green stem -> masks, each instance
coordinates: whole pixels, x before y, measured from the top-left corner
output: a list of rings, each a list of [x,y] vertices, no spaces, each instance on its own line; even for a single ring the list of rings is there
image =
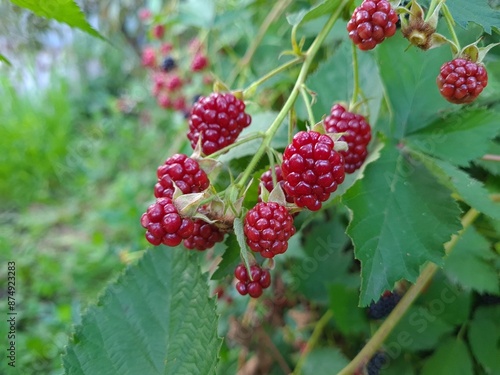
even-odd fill
[[[314,114],[312,108],[311,103],[309,99],[307,90],[305,86],[306,85],[302,85],[300,89],[300,92],[304,102],[308,114],[310,125],[312,128],[314,126],[316,122],[315,123]]]
[[[420,294],[427,286],[438,269],[437,265],[433,263],[429,263],[424,269],[414,285],[410,287],[401,300],[368,342],[358,354],[345,368],[340,371],[337,375],[352,375],[358,369],[368,362],[387,338],[394,328],[399,322],[412,304]],[[474,209],[470,209],[464,216],[461,221],[463,228],[457,235],[453,235],[451,240],[444,245],[445,251],[447,256],[451,252],[467,228],[473,223],[480,213]]]
[[[445,18],[449,31],[452,37],[454,43],[457,49],[457,52],[459,52],[461,48],[460,45],[457,35],[454,28],[455,22],[446,4],[443,4],[442,9],[443,14]]]
[[[308,355],[316,345],[322,333],[324,328],[333,316],[333,312],[331,310],[327,310],[326,312],[320,319],[316,324],[312,334],[307,343],[302,353],[292,374],[293,375],[300,375],[303,366],[306,360]]]
[[[230,77],[228,81],[231,87],[242,68],[247,67],[249,63],[252,59],[258,47],[262,41],[267,31],[272,24],[284,11],[290,4],[292,0],[282,0],[277,2],[263,22],[257,34],[250,45],[242,59],[238,63],[234,70],[231,72]]]
[[[240,189],[243,189],[250,176],[268,147],[274,135],[290,110],[294,104],[299,94],[301,86],[306,80],[309,70],[320,47],[323,42],[340,15],[342,10],[349,0],[343,0],[334,13],[330,17],[305,54],[305,58],[296,82],[287,100],[275,119],[265,133],[265,136],[261,145],[245,170],[238,180],[237,185]]]
[[[360,90],[359,81],[359,68],[358,59],[357,48],[355,44],[351,42],[352,46],[352,55],[353,75],[354,87],[351,102],[349,108],[350,110],[354,110],[355,106],[357,102]]]
[[[262,138],[264,138],[265,134],[266,133],[260,132],[254,132],[243,138],[217,151],[211,154],[206,156],[207,157],[214,159],[224,154],[233,148],[234,148],[240,145],[251,141],[255,139]]]
[[[253,94],[254,91],[263,83],[269,79],[280,73],[284,71],[303,60],[304,59],[300,57],[298,57],[292,60],[291,60],[268,73],[253,83],[247,88],[243,91],[243,95],[245,98]]]

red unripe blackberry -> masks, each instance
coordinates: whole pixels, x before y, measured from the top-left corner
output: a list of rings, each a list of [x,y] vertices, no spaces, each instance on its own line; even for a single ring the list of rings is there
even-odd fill
[[[375,48],[376,45],[384,41],[385,38],[393,36],[396,31],[396,24],[398,20],[398,16],[387,0],[364,0],[360,6],[356,8],[350,20],[347,25],[347,30],[352,41],[362,50],[369,50]]]
[[[251,119],[250,115],[245,113],[245,105],[243,101],[238,99],[231,93],[213,93],[207,97],[201,97],[194,105],[189,118],[189,130],[188,137],[194,150],[201,136],[202,150],[205,155],[209,155],[233,143],[244,128],[250,125]]]
[[[167,77],[165,84],[166,88],[170,91],[176,91],[182,87],[183,85],[182,79],[177,75],[171,75]]]
[[[208,66],[208,59],[204,54],[200,53],[196,53],[192,61],[191,66],[191,71],[195,72],[200,71],[204,69]]]
[[[191,219],[181,217],[177,209],[170,198],[158,198],[155,203],[149,206],[146,212],[141,216],[141,224],[146,230],[146,239],[153,245],[157,246],[162,243],[168,246],[177,246],[185,239],[191,236],[194,230],[194,224]]]
[[[143,8],[139,10],[139,19],[142,21],[146,21],[152,17],[152,13],[149,9],[145,8]]]
[[[486,68],[482,65],[463,58],[457,58],[442,65],[436,81],[440,92],[443,97],[451,103],[460,104],[469,103],[475,100],[487,85],[488,79]]]
[[[271,277],[269,272],[267,269],[263,269],[258,265],[254,265],[250,266],[251,278],[249,277],[248,272],[246,268],[243,264],[239,264],[235,270],[234,274],[237,280],[236,288],[238,292],[242,295],[249,294],[251,297],[256,298],[260,297],[262,294],[264,289],[268,288],[271,284]]]
[[[172,43],[166,42],[161,45],[160,50],[163,55],[167,55],[168,54],[173,50],[173,46]]]
[[[278,254],[284,253],[288,247],[288,240],[295,232],[295,228],[293,225],[293,218],[287,210],[282,206],[275,202],[260,202],[246,214],[244,222],[244,232],[248,246],[255,252],[260,252],[263,257],[267,258],[271,258]]]
[[[160,92],[159,94],[158,92],[157,102],[160,107],[165,109],[169,109],[173,108],[173,103],[171,99],[168,94],[164,93],[165,92]]]
[[[151,47],[145,47],[142,53],[141,59],[142,63],[143,66],[153,68],[156,66],[156,54],[155,50]]]
[[[367,146],[371,139],[371,128],[362,115],[349,112],[341,104],[335,104],[331,109],[330,115],[325,118],[324,122],[327,132],[332,133],[348,133],[339,138],[340,141],[345,141],[349,147],[347,151],[340,151],[344,158],[344,168],[346,173],[351,173],[360,168],[368,155]]]
[[[153,28],[152,33],[154,38],[158,39],[162,39],[164,35],[165,31],[165,26],[163,25],[155,25]]]
[[[300,207],[304,207],[312,211],[316,211],[320,209],[323,202],[327,200],[332,192],[336,190],[339,184],[343,183],[345,176],[343,156],[334,150],[334,142],[329,136],[313,131],[306,132],[302,131],[294,136],[292,143],[286,147],[283,157],[282,170],[284,181],[285,179],[284,187],[285,193],[294,198],[295,204]]]
[[[269,193],[274,189],[274,185],[272,175],[271,168],[265,172],[261,175],[260,180],[264,185],[264,186]],[[275,173],[277,182],[283,189],[284,181],[282,173],[281,166],[275,164]],[[284,191],[286,200],[289,204],[294,202],[293,197],[288,196]],[[262,201],[261,196],[261,189],[259,185],[258,198],[259,203]]]
[[[175,154],[175,155],[166,160],[164,164],[158,167],[157,172],[158,182],[155,186],[154,193],[157,198],[163,197],[172,198],[174,193],[174,182],[181,191],[185,194],[202,192],[209,187],[210,183],[207,175],[200,167],[197,161],[183,154]]]
[[[194,227],[193,234],[188,238],[184,240],[184,246],[189,249],[195,249],[203,251],[212,247],[217,243],[223,241],[225,235],[214,225],[207,223],[202,220],[198,219],[194,221]]]

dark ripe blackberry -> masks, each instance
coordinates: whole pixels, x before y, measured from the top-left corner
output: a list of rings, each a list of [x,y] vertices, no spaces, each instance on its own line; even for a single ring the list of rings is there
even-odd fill
[[[370,360],[366,366],[367,372],[368,375],[377,375],[381,372],[380,371],[384,366],[387,362],[387,358],[385,354],[382,352],[377,352]]]
[[[161,65],[161,69],[165,72],[169,72],[176,68],[176,62],[171,56],[167,56],[163,61]]]
[[[368,308],[368,318],[376,320],[384,318],[390,314],[397,304],[401,299],[401,295],[396,292],[392,292],[386,291],[382,296],[377,302],[372,302]]]

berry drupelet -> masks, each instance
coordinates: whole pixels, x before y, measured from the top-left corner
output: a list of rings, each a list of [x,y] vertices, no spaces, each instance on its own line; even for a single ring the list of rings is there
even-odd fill
[[[250,297],[257,298],[261,296],[264,289],[268,288],[271,284],[271,277],[269,272],[267,269],[263,269],[258,265],[254,265],[250,266],[251,278],[249,277],[248,272],[244,264],[241,264],[236,267],[234,274],[237,280],[236,288],[239,294],[244,295],[250,295]]]

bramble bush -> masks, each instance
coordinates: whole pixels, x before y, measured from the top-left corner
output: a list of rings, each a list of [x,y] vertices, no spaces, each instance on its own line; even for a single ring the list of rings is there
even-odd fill
[[[500,26],[500,13],[493,4],[480,1],[353,1],[325,0],[313,5],[283,0],[274,3],[188,0],[167,5],[159,14],[145,9],[139,18],[151,27],[150,44],[143,49],[142,63],[151,75],[152,93],[161,107],[185,117],[185,133],[176,152],[154,166],[143,165],[158,177],[155,186],[143,186],[151,191],[151,201],[140,221],[151,247],[83,314],[62,358],[66,374],[260,374],[495,374],[500,372],[500,286],[499,121],[500,67],[496,48]]]

